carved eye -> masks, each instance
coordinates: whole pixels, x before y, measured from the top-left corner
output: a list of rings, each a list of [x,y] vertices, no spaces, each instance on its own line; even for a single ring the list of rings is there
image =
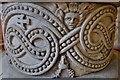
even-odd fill
[[[64,19],[70,21],[71,19],[71,17],[68,17]]]
[[[74,18],[74,21],[77,22],[80,20],[78,18]]]

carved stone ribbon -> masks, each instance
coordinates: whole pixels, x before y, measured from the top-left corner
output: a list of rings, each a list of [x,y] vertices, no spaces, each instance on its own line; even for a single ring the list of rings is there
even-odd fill
[[[5,9],[2,16],[3,22],[4,40],[7,50],[7,51],[10,55],[10,59],[12,60],[12,64],[21,72],[30,75],[43,75],[49,73],[49,71],[54,72],[58,68],[51,70],[54,66],[55,68],[56,64],[61,64],[65,63],[63,59],[69,59],[66,61],[70,64],[69,67],[68,72],[72,71],[71,72],[71,77],[75,76],[75,74],[79,76],[88,73],[100,70],[106,67],[109,63],[111,59],[112,53],[112,48],[114,40],[115,26],[116,10],[113,6],[109,5],[96,4],[92,3],[44,3],[46,4],[50,4],[50,6],[48,7],[41,4],[39,6],[34,4],[26,3],[12,3]],[[72,65],[77,65],[77,69]],[[83,70],[88,72],[80,72],[83,71]],[[78,68],[80,70],[78,73]],[[58,58],[61,57],[60,59]]]

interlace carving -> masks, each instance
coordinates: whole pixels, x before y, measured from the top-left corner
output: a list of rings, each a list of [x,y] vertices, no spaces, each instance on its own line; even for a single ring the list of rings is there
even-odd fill
[[[112,48],[114,40],[115,26],[116,10],[113,6],[109,5],[103,5],[91,3],[53,3],[56,5],[55,8],[55,12],[53,12],[44,7],[28,3],[18,3],[22,5],[15,4],[11,4],[11,6],[5,9],[2,16],[3,20],[4,32],[4,37],[5,43],[7,50],[11,57],[10,57],[13,64],[20,72],[30,75],[42,75],[46,74],[51,71],[52,67],[54,67],[57,62],[59,62],[57,67],[55,71],[56,71],[55,76],[59,77],[63,70],[66,69],[69,75],[69,77],[74,77],[77,70],[71,65],[76,65],[77,63],[78,68],[86,68],[86,70],[90,70],[87,72],[92,72],[97,71],[102,69],[108,65],[111,59],[112,54]],[[81,74],[85,74],[84,72]],[[61,57],[61,59],[58,58]],[[67,64],[64,63],[66,62]]]

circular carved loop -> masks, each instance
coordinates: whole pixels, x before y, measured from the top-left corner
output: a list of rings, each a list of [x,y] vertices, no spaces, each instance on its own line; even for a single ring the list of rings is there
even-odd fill
[[[104,55],[104,53],[109,54],[108,50],[112,49],[113,43],[114,40],[110,38],[111,37],[109,36],[114,37],[110,35],[114,34],[115,30],[115,22],[114,24],[115,18],[115,12],[116,12],[114,8],[115,7],[109,6],[106,6],[102,7],[96,10],[96,12],[95,10],[93,14],[89,16],[87,20],[82,26],[83,27],[80,32],[80,41],[84,51],[86,51],[86,52],[84,55],[86,55],[86,56],[90,54],[91,54],[92,55],[100,54],[97,56],[100,56],[101,55],[103,50],[106,49],[103,53]],[[109,19],[109,22],[107,23],[105,23],[105,18]],[[99,59],[103,57],[97,58],[93,57],[93,58],[89,56],[89,58],[94,59]],[[111,29],[112,32],[111,33],[109,29]],[[107,56],[107,55],[103,58],[105,59]],[[85,54],[87,53],[90,53],[88,54]]]
[[[42,23],[40,22],[42,20],[44,21],[44,19],[47,19],[47,17],[44,17],[47,16],[47,13],[46,12],[44,12],[44,10],[40,10],[41,11],[40,14],[39,13],[34,12],[34,10],[37,10],[36,9],[29,6],[29,7],[27,5],[21,5],[22,6],[14,5],[8,8],[8,9],[10,8],[10,9],[12,8],[15,7],[14,11],[13,11],[13,13],[6,13],[6,16],[8,16],[9,15],[9,18],[8,17],[5,17],[6,20],[7,20],[5,25],[4,25],[5,26],[5,33],[4,34],[5,34],[5,42],[6,42],[6,47],[9,53],[10,53],[12,58],[11,58],[13,64],[19,71],[26,74],[29,74],[29,75],[39,75],[44,73],[47,72],[48,70],[50,70],[56,61],[58,56],[58,51],[59,51],[59,48],[58,48],[58,42],[56,37],[56,35],[59,35],[58,37],[62,36],[60,33],[58,34],[58,30],[55,30],[55,28],[53,26],[57,26],[60,27],[61,24],[59,26],[58,23],[54,21],[54,23],[49,23],[49,25],[52,24],[52,26],[49,27],[48,25],[41,25],[41,24],[37,24],[36,26],[35,23],[34,23],[35,21],[39,21],[38,23]],[[39,15],[40,18],[37,20],[37,17],[36,16],[33,16],[33,18],[29,16],[29,11],[31,11],[31,13],[34,13],[35,15]],[[22,7],[23,6],[24,8],[25,9],[26,6],[28,8],[30,9],[26,11],[26,10],[22,10],[25,11],[23,14],[22,11],[18,11],[18,10],[23,9],[23,8],[18,8],[18,7]],[[9,23],[12,22],[14,20],[16,21],[14,23]],[[44,16],[43,17],[41,13],[43,13]],[[32,19],[35,20],[35,21],[31,21]],[[25,59],[27,55],[27,58],[28,60]],[[44,9],[42,7],[40,9]],[[31,24],[31,22],[35,24]],[[34,10],[31,10],[31,9],[34,9]],[[39,19],[42,19],[39,21]],[[48,20],[48,22],[51,22]],[[18,42],[18,44],[15,43]],[[8,19],[6,19],[6,18],[8,18]],[[33,6],[36,7],[36,6]],[[17,9],[17,12],[16,12]],[[29,27],[32,26],[32,27]],[[53,34],[56,33],[56,34]],[[13,10],[13,9],[11,11]]]
[[[80,31],[80,36],[81,50],[83,51],[82,54],[87,59],[92,61],[89,63],[95,63],[93,62],[95,61],[99,61],[100,65],[104,64],[106,65],[108,60],[109,63],[112,48],[113,46],[114,38],[113,34],[114,36],[115,28],[115,23],[116,9],[112,6],[104,6],[102,7],[101,7],[96,10],[89,16],[88,17],[85,22],[84,22]],[[107,22],[105,21],[110,20]],[[96,63],[98,62],[95,62]]]
[[[52,32],[44,26],[44,28],[40,28],[40,27],[37,28],[32,30],[32,31],[28,31],[28,34],[26,34],[27,38],[25,38],[25,36],[23,32],[22,32],[20,28],[15,28],[19,26],[14,25],[13,24],[11,28],[10,26],[8,30],[7,28],[7,32],[6,34],[10,34],[10,35],[7,35],[6,36],[6,40],[7,43],[6,43],[7,49],[11,52],[9,53],[16,55],[11,57],[15,57],[12,60],[14,64],[15,67],[22,72],[27,73],[25,74],[35,75],[42,74],[51,68],[51,67],[56,60],[58,56],[58,44],[56,39]],[[28,65],[23,62],[19,61],[19,57],[24,57],[25,53],[30,54],[31,54],[33,58],[39,59],[41,60],[40,63],[39,63],[35,65]],[[9,36],[13,38],[13,36],[11,36],[11,35],[12,34],[16,35],[17,39],[20,41],[20,45],[18,46],[21,46],[14,49],[14,47],[10,42],[7,42],[7,40],[8,41],[14,40],[8,38]],[[37,46],[37,41],[35,40],[38,40],[40,46]],[[35,46],[37,50],[34,50]],[[34,33],[34,35],[30,33],[34,32],[32,33]],[[34,46],[34,48],[31,47]],[[37,72],[34,71],[38,70],[37,71]],[[42,45],[43,43],[44,45]],[[24,56],[23,54],[24,52]],[[29,37],[30,36],[32,37]],[[45,41],[45,44],[44,43]],[[42,70],[39,70],[40,69]],[[28,70],[30,71],[27,71]]]
[[[11,55],[11,59],[14,66],[20,71],[26,74],[33,75],[38,75],[43,74],[50,70],[53,66],[57,60],[57,57],[61,55],[58,54],[64,54],[71,59],[76,63],[80,64],[80,68],[82,65],[89,69],[89,68],[93,71],[97,71],[104,68],[110,62],[111,58],[111,52],[113,44],[115,28],[115,24],[114,21],[115,21],[116,9],[112,6],[109,5],[98,8],[92,12],[87,16],[84,21],[81,26],[78,26],[73,29],[68,30],[67,26],[61,21],[52,13],[48,10],[40,6],[39,6],[32,4],[24,3],[20,3],[20,5],[16,4],[13,4],[7,8],[6,9],[3,13],[3,17],[4,23],[3,21],[6,48]],[[105,21],[108,20],[108,22]]]

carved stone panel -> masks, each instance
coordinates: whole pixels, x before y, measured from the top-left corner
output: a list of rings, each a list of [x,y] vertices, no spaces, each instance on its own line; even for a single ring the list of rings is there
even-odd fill
[[[114,42],[114,35],[116,27],[115,23],[116,17],[116,9],[114,6],[110,5],[99,4],[93,3],[41,3],[37,4],[27,3],[12,3],[8,5],[8,7],[4,9],[2,17],[3,23],[4,40],[6,49],[10,59],[11,63],[16,69],[17,70],[24,74],[35,76],[35,75],[43,77],[50,77],[54,78],[59,77],[75,77],[79,76],[104,69],[110,62],[111,61],[112,53],[112,49]]]

